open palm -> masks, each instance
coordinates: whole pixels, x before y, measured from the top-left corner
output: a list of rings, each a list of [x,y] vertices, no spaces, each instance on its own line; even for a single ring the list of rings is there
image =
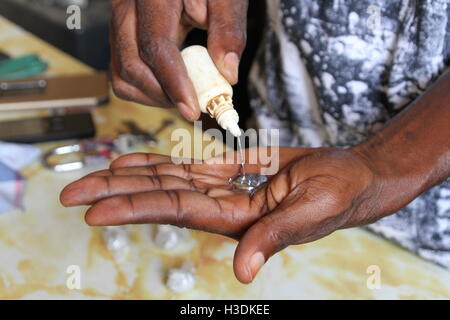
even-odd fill
[[[61,201],[65,206],[91,205],[86,214],[86,222],[91,225],[112,225],[142,223],[168,224],[222,234],[240,240],[234,262],[235,272],[239,280],[246,283],[251,281],[262,264],[273,254],[289,245],[307,242],[324,236],[341,227],[363,223],[371,217],[349,219],[354,216],[353,206],[360,199],[367,199],[361,195],[371,188],[373,177],[371,172],[360,157],[352,152],[334,149],[281,148],[279,152],[280,166],[278,172],[252,196],[242,191],[233,189],[227,180],[237,175],[241,169],[239,164],[224,164],[222,158],[197,164],[174,164],[169,157],[151,154],[135,154],[124,156],[114,161],[108,170],[98,171],[68,185],[61,194]],[[250,173],[260,173],[263,166],[259,164],[246,164],[246,171]],[[371,201],[363,204],[364,209],[371,205]],[[354,169],[358,172],[355,179]],[[248,149],[246,159],[252,158],[248,155]]]

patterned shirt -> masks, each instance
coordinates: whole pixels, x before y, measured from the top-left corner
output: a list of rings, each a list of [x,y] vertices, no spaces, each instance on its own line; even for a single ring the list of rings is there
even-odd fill
[[[267,0],[268,22],[260,49],[251,73],[250,85],[251,103],[258,127],[280,129],[280,145],[309,147],[330,146],[344,147],[361,143],[422,94],[450,66],[450,0]],[[431,260],[450,268],[450,178],[442,184],[429,190],[395,215],[382,219],[368,228]]]

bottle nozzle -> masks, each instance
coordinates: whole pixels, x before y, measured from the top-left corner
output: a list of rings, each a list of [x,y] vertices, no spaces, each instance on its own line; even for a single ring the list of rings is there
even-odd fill
[[[241,130],[238,125],[239,117],[236,111],[233,107],[231,96],[227,95],[219,95],[210,101],[207,109],[210,115],[217,120],[218,124],[224,129],[229,131],[233,136],[237,137],[241,136]]]
[[[236,137],[240,137],[241,135],[241,130],[237,123],[232,121],[229,121],[227,124],[227,128],[226,128],[232,135]]]

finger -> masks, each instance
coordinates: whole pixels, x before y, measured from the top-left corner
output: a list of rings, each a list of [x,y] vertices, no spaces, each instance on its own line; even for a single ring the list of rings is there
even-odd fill
[[[145,223],[168,224],[227,235],[241,232],[242,227],[246,227],[256,218],[248,214],[242,214],[232,202],[215,199],[199,192],[182,190],[172,190],[168,191],[156,191],[127,195],[114,196],[97,202],[87,211],[85,219],[88,224],[96,226]],[[234,203],[249,201],[247,197],[234,196]]]
[[[132,167],[122,167],[103,170],[91,173],[86,176],[151,176],[168,175],[178,177],[187,180],[195,180],[195,183],[200,187],[204,187],[209,185],[220,186],[229,186],[228,180],[229,176],[227,175],[221,176],[220,172],[216,172],[203,168],[201,171],[197,169],[196,165],[178,165],[168,163],[164,164],[160,164],[152,166]]]
[[[162,164],[189,164],[195,161],[193,159],[181,158],[151,153],[134,153],[132,154],[128,154],[120,157],[115,160],[110,164],[110,168],[118,168],[138,166],[146,166]]]
[[[292,244],[300,244],[316,240],[329,234],[339,227],[347,217],[342,214],[350,202],[341,201],[332,193],[323,190],[324,184],[314,179],[309,179],[293,186],[295,182],[280,175],[275,178],[267,187],[259,191],[265,193],[268,213],[246,231],[239,243],[234,255],[234,272],[239,281],[246,283],[251,282],[264,264],[272,255]],[[296,180],[291,173],[291,179]],[[290,175],[287,170],[286,175]]]
[[[191,121],[197,120],[200,115],[200,109],[193,85],[189,78],[177,44],[181,26],[180,23],[183,7],[180,1],[155,0],[151,1],[141,0],[137,0],[140,55],[147,65],[149,65],[167,95],[178,108],[183,116],[187,119]]]
[[[120,157],[111,162],[110,167],[111,168],[133,167],[142,166],[147,166],[161,164],[171,163],[171,157],[163,155],[156,154],[150,153],[134,153],[132,154],[128,154]]]
[[[316,149],[303,149],[304,151],[300,154],[298,148],[280,148],[275,152],[268,151],[263,148],[250,148],[244,150],[244,161],[246,165],[245,171],[249,173],[260,173],[261,167],[269,166],[276,160],[273,158],[280,158],[280,166],[283,167],[288,163],[302,155],[303,156],[316,151]],[[169,156],[151,153],[135,153],[122,156],[116,159],[110,164],[110,168],[115,169],[119,168],[148,166],[162,164],[188,164],[194,161],[191,159],[182,159]],[[201,164],[193,165],[195,173],[201,171],[202,165],[204,165],[203,171],[218,172],[220,176],[232,176],[238,173],[241,168],[240,152],[230,151],[216,157],[206,160]],[[102,171],[102,175],[106,174],[111,175],[111,171]]]
[[[61,194],[60,199],[62,204],[67,207],[72,206],[87,205],[108,197],[132,193],[146,192],[156,190],[170,190],[174,189],[185,190],[197,190],[197,188],[189,181],[173,176],[89,176],[72,183],[65,187]]]
[[[157,175],[159,174],[179,176],[185,179],[195,179],[216,177],[215,182],[220,184],[227,179],[240,173],[241,169],[239,152],[231,151],[214,158],[209,159],[199,164],[189,164],[193,159],[182,159],[181,163],[171,163],[176,158],[170,158],[162,155],[141,153],[130,154],[120,157],[111,163],[110,169],[93,172],[88,176],[133,175]],[[281,167],[285,167],[288,163],[311,153],[317,152],[318,149],[280,148],[273,152],[269,152],[260,148],[251,148],[245,150],[245,173],[262,174],[261,169],[275,165]]]
[[[173,105],[166,96],[151,70],[142,60],[139,55],[137,36],[136,19],[136,9],[134,1],[123,1],[115,3],[110,26],[111,30],[110,36],[113,78],[113,86],[114,90],[118,96],[127,100],[133,100],[148,105],[170,107]],[[124,83],[128,84],[127,87]]]
[[[263,217],[247,230],[241,239],[235,252],[233,264],[235,276],[241,282],[245,284],[252,282],[258,272],[261,268],[272,255],[291,244],[288,242],[293,235],[291,234],[296,230],[292,230],[295,225],[292,216],[286,212],[286,216],[278,215],[275,212]],[[275,217],[282,220],[277,221]]]
[[[122,79],[117,73],[114,66],[111,66],[112,79],[112,88],[115,95],[119,98],[123,100],[135,102],[143,105],[155,107],[166,107],[171,105],[171,104],[158,99],[152,99],[146,94],[137,88],[131,85]]]
[[[183,14],[184,23],[191,26],[202,29],[207,29],[208,19],[208,15],[207,0],[184,0],[184,16]]]
[[[265,207],[262,211],[269,212],[254,225],[248,229],[240,241],[236,250],[234,260],[234,271],[238,280],[244,283],[251,283],[259,270],[271,255],[283,248],[290,235],[287,230],[296,224],[291,221],[295,216],[291,208],[291,204],[296,202],[304,193],[304,186],[300,185],[294,186],[292,181],[297,180],[292,175],[291,170],[285,169],[275,176],[268,185],[257,191],[254,196],[255,201],[264,202]],[[257,243],[261,239],[261,244]],[[279,232],[283,229],[283,233]],[[255,237],[260,237],[259,240]]]
[[[211,0],[208,4],[209,23],[208,30],[208,49],[218,69],[231,84],[236,84],[238,80],[238,68],[241,56],[246,44],[247,13],[248,5],[248,1],[242,0],[231,0],[227,1]]]

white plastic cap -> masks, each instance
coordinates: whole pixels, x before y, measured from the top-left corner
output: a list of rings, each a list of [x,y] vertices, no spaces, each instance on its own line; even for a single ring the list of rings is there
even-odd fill
[[[218,123],[224,130],[228,130],[232,135],[236,137],[240,137],[241,135],[241,129],[240,129],[238,124],[239,120],[239,117],[235,109],[231,108],[220,114],[216,119]]]
[[[226,129],[232,134],[232,135],[236,137],[240,137],[241,135],[241,130],[237,122],[229,121],[228,120],[227,127]]]

